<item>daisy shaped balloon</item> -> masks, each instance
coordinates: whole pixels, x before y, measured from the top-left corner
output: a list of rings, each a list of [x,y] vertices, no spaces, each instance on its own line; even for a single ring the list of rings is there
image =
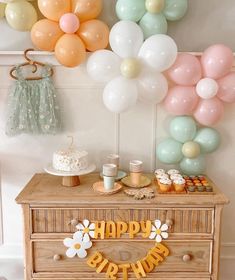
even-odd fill
[[[30,31],[33,25],[34,25],[38,18],[37,12],[35,8],[31,2],[35,1],[33,0],[27,0],[29,1],[23,0],[0,0],[0,19],[5,17],[7,22],[11,28],[12,28],[19,31]]]
[[[163,34],[167,33],[168,25],[167,20],[171,21],[175,21],[180,19],[186,14],[188,6],[188,0],[118,0],[116,4],[116,14],[120,20],[130,20],[136,22],[138,22],[144,33],[145,39],[153,35],[158,34]]]
[[[168,226],[167,224],[162,224],[160,220],[155,220],[153,225],[152,226],[151,232],[149,236],[150,239],[155,239],[157,243],[161,243],[162,241],[162,239],[167,239],[168,237],[168,232],[167,234]]]
[[[38,49],[46,51],[55,51],[55,55],[58,61],[63,65],[69,67],[75,67],[82,63],[86,58],[86,50],[93,51],[106,48],[108,44],[109,28],[105,23],[99,20],[95,19],[100,13],[102,9],[102,0],[38,0],[38,5],[41,12],[46,18],[39,21],[32,27],[31,34],[32,42]]]
[[[177,84],[170,89],[164,103],[166,110],[173,115],[194,115],[195,118],[200,124],[210,126],[215,124],[222,118],[224,109],[224,103],[230,103],[235,102],[235,73],[231,72],[234,58],[231,49],[223,45],[213,45],[204,51],[200,60],[194,55],[185,53],[179,54],[174,65],[168,70],[168,75],[171,81]]]
[[[131,21],[120,21],[113,26],[110,33],[109,40],[112,51],[106,50],[98,51],[93,53],[88,60],[87,65],[88,74],[96,81],[107,83],[103,92],[103,100],[106,107],[111,111],[117,113],[125,112],[135,105],[139,96],[140,100],[153,104],[156,104],[162,101],[166,95],[168,90],[168,83],[162,72],[168,69],[175,61],[177,54],[177,46],[172,38],[163,34],[153,35],[144,42],[144,37],[141,28],[135,23]]]
[[[85,242],[83,240],[83,236],[82,232],[78,231],[73,234],[73,238],[65,238],[63,242],[66,247],[68,247],[66,254],[67,257],[72,258],[76,256],[76,255],[80,258],[84,258],[87,256],[87,252],[86,250],[92,247],[92,243],[91,241]]]
[[[157,151],[157,156],[159,160],[163,163],[168,164],[180,164],[180,167],[183,173],[189,175],[199,175],[204,173],[206,166],[205,158],[205,154],[214,152],[218,148],[220,144],[220,137],[219,133],[215,129],[207,127],[203,127],[198,130],[196,123],[192,117],[186,116],[180,116],[173,119],[170,124],[170,132],[171,138],[167,138],[167,139],[158,144]]]
[[[79,231],[82,233],[84,243],[85,242],[89,242],[90,240],[90,238],[94,238],[95,230],[95,225],[94,223],[90,223],[89,220],[83,220],[83,222],[78,224],[76,227],[78,230]]]

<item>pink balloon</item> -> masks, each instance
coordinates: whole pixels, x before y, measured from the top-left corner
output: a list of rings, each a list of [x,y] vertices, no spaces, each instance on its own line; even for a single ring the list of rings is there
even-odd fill
[[[201,124],[207,126],[213,125],[219,121],[223,115],[224,109],[223,103],[216,97],[209,99],[201,99],[195,111],[194,116],[197,121]]]
[[[214,45],[206,49],[203,54],[201,58],[201,62],[204,76],[207,77],[214,79],[218,79],[223,77],[227,74],[228,74],[232,67],[233,63],[233,55],[232,50],[228,47],[224,45],[220,44],[216,45]]]
[[[65,13],[60,19],[59,24],[62,31],[69,34],[73,34],[74,33],[79,29],[80,23],[78,18],[75,14],[71,13]]]
[[[178,55],[176,61],[173,66],[169,69],[167,73],[171,80],[177,84],[185,86],[190,86],[194,85],[200,80],[202,76],[202,72],[200,62],[197,57],[193,55],[185,53],[183,55],[183,53]]]
[[[223,101],[228,103],[232,103],[235,102],[235,73],[233,72],[230,73],[230,74],[221,79],[217,81],[219,86],[219,90],[217,94],[218,97]]]
[[[198,103],[199,99],[198,95],[196,93],[195,87],[190,87],[176,86],[171,88],[168,92],[167,96],[165,99],[164,104],[166,109],[170,114],[177,115],[192,115],[194,110],[196,107]]]

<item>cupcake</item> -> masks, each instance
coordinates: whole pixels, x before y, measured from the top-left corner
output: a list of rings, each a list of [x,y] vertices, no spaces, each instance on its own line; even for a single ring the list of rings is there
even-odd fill
[[[163,169],[156,169],[154,173],[157,174],[165,174],[165,170]]]
[[[163,178],[162,179],[161,178],[159,182],[160,190],[163,192],[167,192],[171,190],[172,182],[169,178]]]
[[[176,174],[180,174],[179,170],[173,169],[169,169],[171,170],[168,170],[167,174],[170,175]]]
[[[182,175],[178,174],[174,174],[170,175],[170,178],[172,181],[179,178],[183,178]]]
[[[179,179],[175,179],[173,182],[174,186],[176,192],[182,192],[184,190],[186,181],[184,180],[186,179],[181,178],[177,178]]]
[[[160,180],[163,179],[169,179],[169,176],[168,175],[164,173],[165,174],[156,174],[155,176],[157,180],[158,183],[160,183]]]

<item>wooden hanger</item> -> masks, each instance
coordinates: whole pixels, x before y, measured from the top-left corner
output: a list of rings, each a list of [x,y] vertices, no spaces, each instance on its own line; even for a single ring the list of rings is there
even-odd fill
[[[45,66],[45,64],[38,61],[31,60],[27,55],[29,51],[34,51],[34,49],[28,49],[24,51],[24,58],[25,58],[27,62],[24,63],[19,65],[19,66],[14,66],[10,71],[10,76],[14,79],[18,80],[19,79],[14,73],[15,70],[16,72],[17,67],[20,67],[29,66],[29,65],[33,67],[32,72],[32,73],[36,73],[38,69],[37,65],[38,66]],[[40,80],[44,78],[45,77],[39,76],[35,76],[33,77],[26,77],[25,80]],[[54,72],[52,68],[50,68],[50,73],[49,75],[50,77],[53,76]]]

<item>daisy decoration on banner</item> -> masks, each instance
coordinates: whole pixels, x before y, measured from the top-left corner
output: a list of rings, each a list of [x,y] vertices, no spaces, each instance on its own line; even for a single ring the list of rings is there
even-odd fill
[[[102,21],[95,18],[102,12],[102,0],[38,0],[38,5],[41,12],[46,18],[36,22],[31,31],[31,38],[34,45],[39,49],[45,51],[55,51],[55,55],[58,61],[63,65],[69,67],[75,67],[85,61],[86,57],[86,50],[93,51],[106,48],[108,44],[109,30],[108,26]]]
[[[82,233],[83,241],[85,242],[89,242],[90,240],[90,238],[94,238],[95,230],[95,223],[90,223],[90,221],[86,219],[81,223],[80,223],[75,227],[79,230],[78,231]]]
[[[80,258],[84,258],[87,256],[87,252],[86,249],[88,249],[92,247],[92,243],[91,241],[85,242],[83,240],[83,233],[80,231],[78,231],[74,233],[73,238],[65,238],[63,242],[66,247],[68,247],[67,252],[66,250],[66,255],[68,258],[72,258],[76,256],[76,255]]]
[[[138,23],[142,29],[144,33],[145,38],[149,37],[156,34],[163,34],[167,33],[168,25],[167,20],[172,21],[177,21],[181,19],[186,13],[188,8],[188,0],[118,0],[116,4],[116,14],[120,20],[130,20]]]
[[[160,220],[155,220],[154,223],[154,225],[152,225],[152,229],[150,234],[149,237],[151,239],[155,239],[157,243],[161,243],[162,241],[162,239],[166,239],[168,238],[168,234],[167,229],[168,231],[168,225],[166,224],[162,224]]]
[[[232,69],[234,59],[232,50],[228,47],[221,44],[213,45],[206,49],[202,55],[200,60],[194,54],[184,53],[179,54],[174,64],[167,72],[168,77],[174,84],[170,89],[164,101],[165,108],[171,115],[193,115],[198,122],[203,125],[210,126],[214,125],[222,118],[224,111],[224,103],[235,103],[235,73]]]
[[[165,97],[168,91],[168,83],[165,77],[162,73],[173,65],[177,56],[177,48],[176,44],[172,38],[163,34],[159,34],[151,36],[144,43],[144,35],[139,25],[134,22],[125,20],[119,22],[114,25],[110,32],[109,41],[112,51],[108,50],[102,50],[94,52],[87,61],[87,73],[96,81],[106,83],[103,93],[103,101],[108,110],[115,113],[121,113],[127,111],[136,104],[137,100],[154,105],[160,103]]]

